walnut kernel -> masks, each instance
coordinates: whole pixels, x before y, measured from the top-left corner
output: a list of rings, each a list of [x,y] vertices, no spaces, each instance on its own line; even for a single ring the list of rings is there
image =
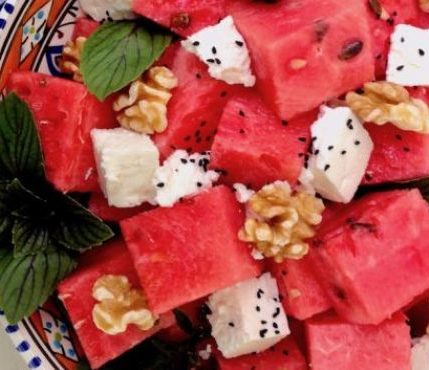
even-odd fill
[[[81,55],[87,38],[83,37],[79,37],[74,41],[68,41],[63,48],[62,59],[60,66],[62,71],[67,74],[72,75],[73,79],[78,82],[82,82],[83,78],[80,69],[80,65]]]
[[[429,13],[429,0],[421,0],[419,1],[420,9],[423,11]]]

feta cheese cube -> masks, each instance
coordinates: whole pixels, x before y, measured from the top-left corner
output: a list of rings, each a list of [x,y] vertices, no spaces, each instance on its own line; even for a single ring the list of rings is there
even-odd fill
[[[248,202],[255,193],[256,192],[249,188],[245,185],[240,183],[236,183],[232,185],[235,192],[237,201],[243,204]]]
[[[185,150],[176,150],[165,160],[163,164],[156,172],[152,182],[157,189],[155,200],[158,205],[165,207],[171,207],[183,197],[195,195],[204,189],[211,188],[213,183],[217,181],[220,175],[214,171],[208,170],[208,165],[210,161],[210,154],[207,152],[201,154],[197,153],[189,155]]]
[[[411,370],[429,370],[429,335],[424,335],[424,336],[413,341],[413,346],[411,352]]]
[[[185,49],[199,57],[209,67],[208,71],[213,78],[224,81],[229,84],[242,84],[248,87],[253,86],[256,80],[251,70],[251,62],[249,53],[245,41],[234,25],[234,19],[229,15],[216,25],[207,27],[189,37],[187,40],[182,41],[182,45]]]
[[[155,172],[159,166],[159,151],[152,141],[148,136],[137,133],[121,128],[114,129],[92,129],[91,134],[100,183],[103,192],[107,198],[109,205],[121,208],[126,208],[138,206],[145,202],[152,202],[155,196],[156,190],[152,182]]]
[[[216,341],[218,346],[224,357],[231,358],[255,352],[261,352],[274,345],[290,334],[287,318],[280,301],[276,280],[269,273],[265,273],[259,278],[252,279],[214,293],[209,298],[208,304],[212,312],[208,317],[212,327],[212,334]]]
[[[312,151],[307,163],[307,168],[300,178],[304,181],[306,187],[312,186],[322,197],[333,201],[347,203],[351,201],[363,177],[371,155],[374,145],[368,133],[359,120],[348,107],[331,108],[322,106],[321,115],[311,128],[312,138]]]
[[[386,79],[390,82],[405,86],[425,86],[429,85],[429,30],[421,29],[413,26],[402,24],[396,26],[391,38],[391,45],[388,60],[387,75]]]
[[[132,10],[132,0],[79,0],[80,5],[83,11],[92,18],[97,21],[112,20],[134,19],[136,17]]]

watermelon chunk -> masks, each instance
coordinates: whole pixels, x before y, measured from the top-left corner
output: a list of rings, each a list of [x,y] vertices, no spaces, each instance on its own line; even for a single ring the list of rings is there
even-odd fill
[[[81,256],[79,268],[59,285],[58,289],[60,298],[66,308],[90,364],[95,369],[114,359],[163,328],[168,327],[174,323],[174,316],[170,313],[162,316],[159,324],[151,330],[144,332],[134,326],[129,326],[125,333],[117,335],[108,335],[96,327],[92,319],[92,309],[97,302],[92,297],[93,286],[97,279],[106,274],[121,275],[126,276],[134,287],[139,287],[139,281],[130,256],[123,241],[119,240],[112,242],[105,246],[93,250]]]
[[[87,18],[78,18],[76,21],[73,32],[72,39],[74,40],[79,37],[84,37],[88,38],[96,29],[99,25],[99,23],[91,19]]]
[[[167,1],[163,0],[133,0],[133,10],[137,13],[154,21],[172,30],[182,36],[188,36],[207,26],[215,24],[225,16],[225,4],[226,0],[171,0]]]
[[[163,313],[182,305],[244,280],[257,276],[260,272],[260,266],[250,255],[248,246],[238,240],[237,233],[244,221],[242,211],[232,191],[223,185],[203,192],[196,197],[177,204],[171,208],[158,208],[121,222],[121,227],[151,308],[156,313]]]
[[[304,258],[300,260],[286,260],[282,263],[277,263],[273,262],[269,265],[269,269],[277,281],[280,293],[283,298],[282,303],[286,313],[298,319],[303,320],[330,309],[332,305],[313,271],[313,267],[309,258]]]
[[[225,181],[232,183],[244,183],[254,188],[259,188],[266,184],[279,180],[286,180],[292,184],[296,183],[304,163],[304,153],[306,153],[310,138],[310,125],[317,119],[317,112],[314,111],[290,122],[280,121],[257,95],[247,94],[238,96],[229,100],[223,112],[212,148],[212,154],[211,167],[224,170],[226,174]]]
[[[153,137],[164,159],[176,149],[184,149],[190,152],[200,152],[210,149],[224,107],[228,99],[238,88],[216,80],[209,76],[206,66],[194,55],[181,48],[177,52],[172,69],[179,82],[178,87],[173,90],[173,95],[168,105],[168,127],[166,131]]]
[[[88,209],[94,214],[100,218],[105,221],[112,222],[118,222],[124,219],[132,217],[142,212],[147,211],[154,207],[149,204],[144,204],[138,207],[130,208],[118,208],[110,206],[109,205],[105,196],[101,193],[92,193],[89,200]]]
[[[411,341],[408,327],[403,314],[398,314],[377,326],[351,324],[339,318],[333,314],[327,314],[323,316],[311,319],[306,322],[306,330],[309,358],[312,370],[349,370],[353,369],[366,370],[410,370]]]
[[[333,98],[358,87],[374,77],[374,61],[372,51],[370,30],[366,17],[367,10],[363,1],[349,1],[345,7],[343,0],[303,1],[280,0],[275,2],[237,0],[229,2],[227,11],[233,16],[239,31],[243,34],[251,53],[254,71],[257,77],[257,85],[280,118],[289,119],[300,113],[309,111],[328,99]],[[276,42],[266,42],[273,39]]]
[[[218,365],[219,370],[272,370],[280,370],[284,369],[291,370],[307,370],[308,368],[305,359],[292,338],[288,337],[268,350],[258,354],[253,354],[230,359],[225,359],[217,349],[214,350],[214,355]]]
[[[315,265],[320,279],[338,314],[351,322],[366,324],[377,324],[389,317],[395,312],[409,304],[413,299],[429,289],[429,207],[418,190],[405,190],[372,194],[348,205],[334,218],[322,226],[313,245],[314,253],[309,256]]]
[[[15,92],[28,103],[34,115],[41,140],[44,155],[47,178],[59,190],[65,192],[82,192],[95,191],[99,189],[90,133],[93,128],[112,128],[117,125],[112,106],[112,101],[99,102],[82,84],[71,81],[33,72],[15,72],[10,75],[6,90]]]

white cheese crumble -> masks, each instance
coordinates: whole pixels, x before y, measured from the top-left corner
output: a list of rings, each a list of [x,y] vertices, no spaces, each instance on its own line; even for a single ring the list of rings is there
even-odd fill
[[[242,84],[247,87],[254,86],[256,80],[251,70],[251,61],[248,49],[244,39],[235,26],[233,18],[229,16],[220,21],[217,25],[207,27],[189,37],[187,40],[182,41],[182,46],[187,50],[196,55],[209,67],[208,71],[213,78],[224,81],[229,84]]]
[[[413,341],[413,346],[411,352],[411,370],[429,370],[429,335],[424,335],[424,336]]]
[[[79,0],[80,5],[83,11],[88,15],[95,20],[99,22],[105,20],[114,20],[133,19],[137,17],[132,10],[132,0]]]
[[[391,45],[388,60],[387,75],[386,79],[390,82],[405,86],[425,86],[429,85],[429,30],[421,29],[413,26],[402,24],[396,26],[391,38]]]
[[[114,129],[92,129],[91,134],[100,183],[102,190],[106,197],[110,206],[114,206],[120,208],[126,208],[138,206],[145,202],[152,202],[156,192],[155,188],[152,183],[153,177],[159,166],[159,152],[156,146],[148,136],[137,133],[121,128]]]
[[[205,349],[198,352],[199,357],[204,360],[206,361],[210,359],[212,352],[212,346],[209,344],[208,343]]]
[[[348,107],[340,107],[334,108],[322,107],[321,114],[316,122],[311,126],[312,142],[312,150],[306,166],[309,173],[303,172],[300,177],[306,188],[312,187],[324,198],[338,202],[347,203],[351,201],[359,186],[366,170],[374,145],[368,133],[359,120]]]
[[[167,207],[173,206],[180,198],[195,195],[204,189],[211,188],[214,182],[218,180],[220,175],[214,171],[207,169],[210,159],[210,154],[207,152],[201,154],[197,153],[189,155],[185,150],[175,150],[170,157],[165,160],[163,164],[156,172],[152,182],[157,189],[155,200],[160,206]]]
[[[255,193],[256,192],[249,188],[245,185],[240,183],[235,183],[234,185],[233,183],[233,188],[235,191],[236,198],[238,202],[243,204],[248,202],[250,199]]]
[[[270,273],[266,273],[260,277],[248,280],[231,287],[216,292],[209,297],[208,304],[212,312],[208,317],[212,327],[212,334],[216,341],[218,346],[224,357],[231,358],[255,352],[261,352],[274,345],[290,334],[287,318],[279,298],[277,283]]]

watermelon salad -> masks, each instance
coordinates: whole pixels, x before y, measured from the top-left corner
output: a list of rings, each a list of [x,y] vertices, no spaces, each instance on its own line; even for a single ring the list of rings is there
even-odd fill
[[[0,304],[11,324],[31,314],[51,295],[56,293],[83,348],[78,369],[227,370],[429,370],[429,1],[423,0],[111,0],[79,0],[85,16],[77,21],[72,39],[65,45],[60,63],[63,74],[60,78],[18,69],[10,74],[0,112]]]

